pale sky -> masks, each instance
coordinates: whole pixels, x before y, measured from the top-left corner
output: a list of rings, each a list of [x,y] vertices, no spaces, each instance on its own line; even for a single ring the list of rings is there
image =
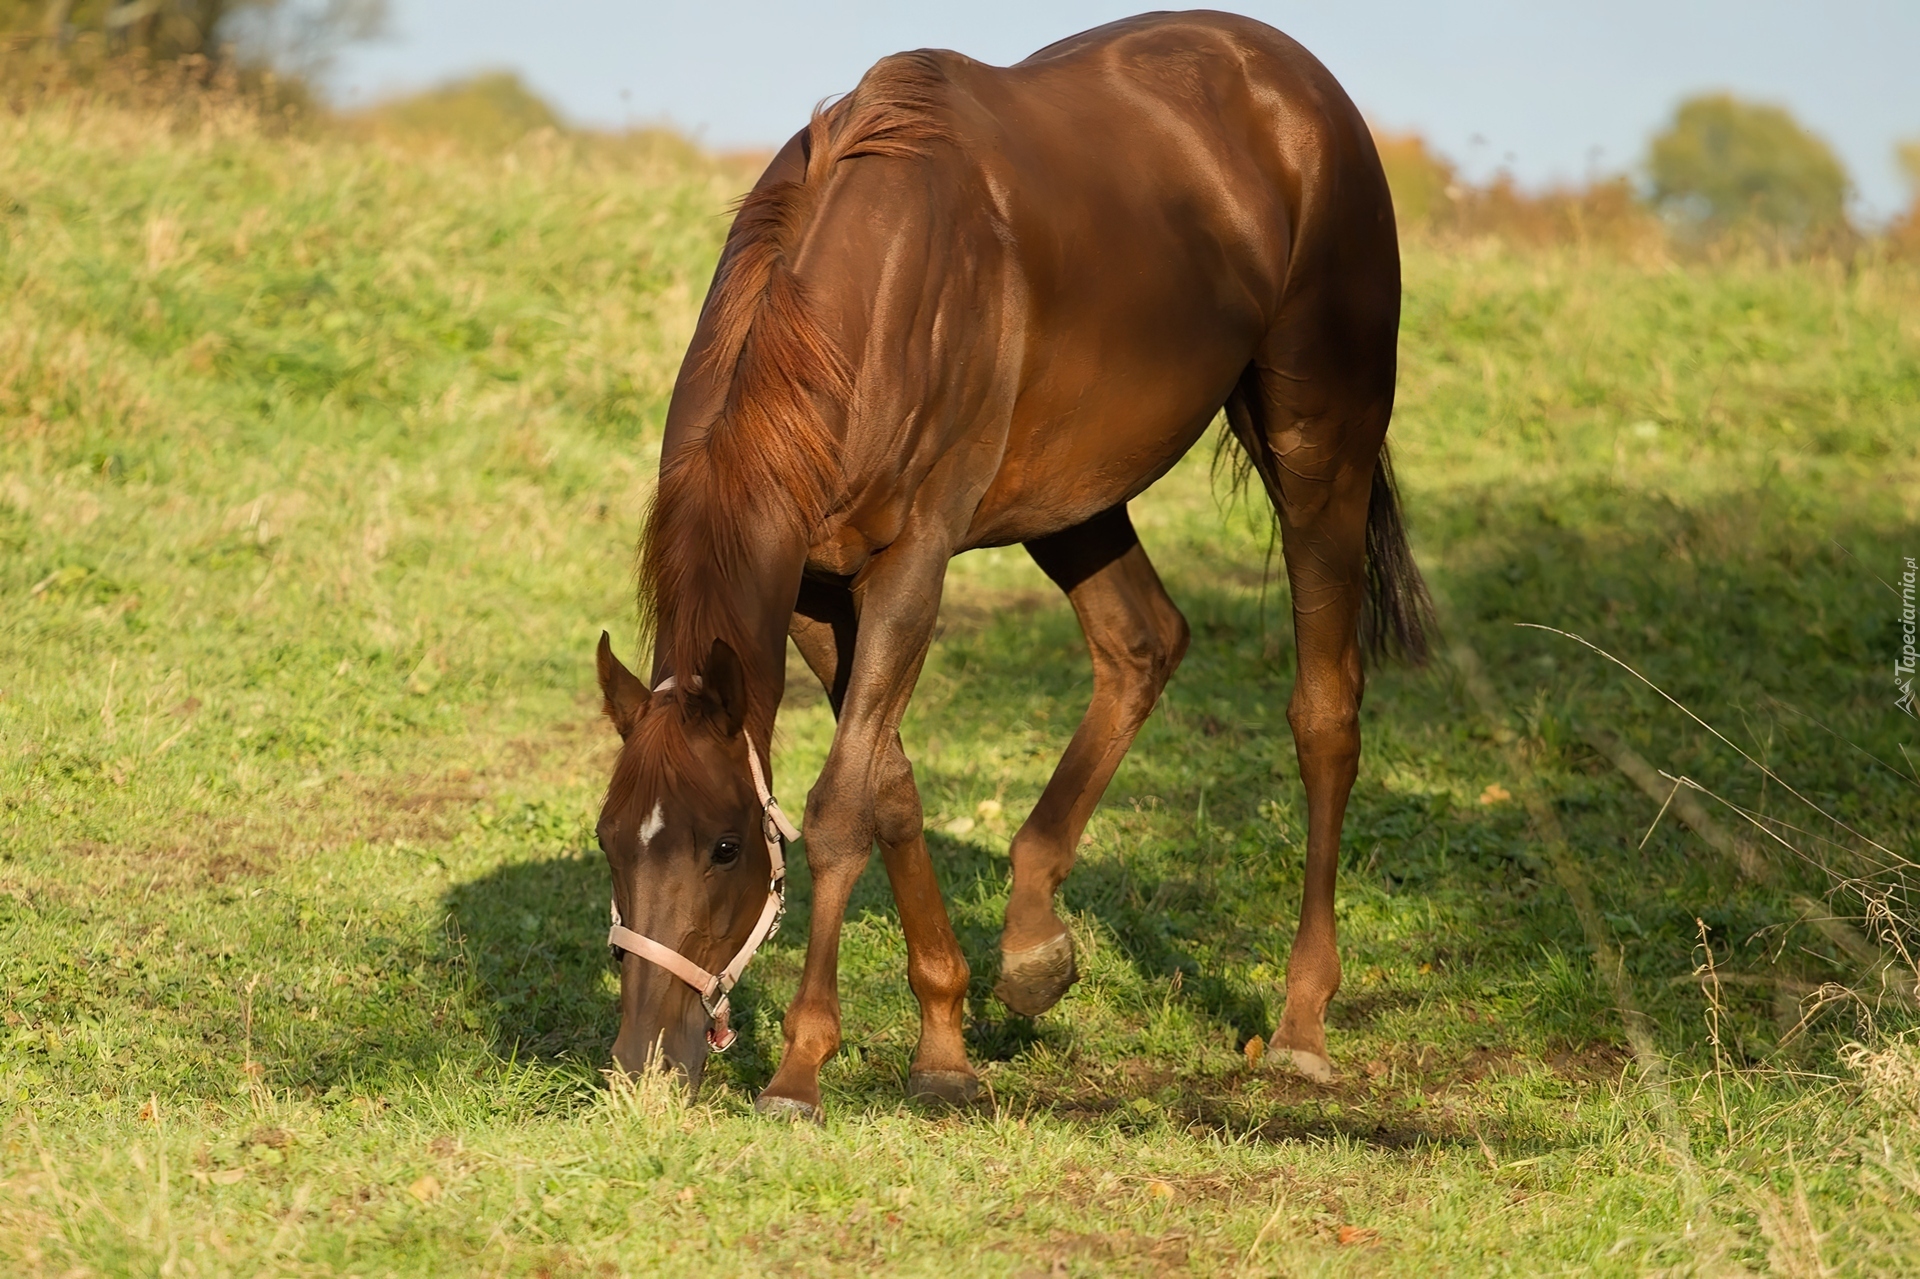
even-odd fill
[[[1651,134],[1685,95],[1715,88],[1782,104],[1837,149],[1858,187],[1857,212],[1875,222],[1907,206],[1908,190],[1892,157],[1896,140],[1920,136],[1920,0],[1585,0],[1577,5],[1549,0],[1247,0],[1236,8],[1290,33],[1326,63],[1369,117],[1391,129],[1417,129],[1477,180],[1505,166],[1529,186],[1636,169]],[[480,69],[512,68],[572,120],[595,126],[670,122],[713,148],[773,146],[802,125],[815,101],[851,88],[867,65],[891,51],[944,46],[992,63],[1009,63],[1061,37],[1139,10],[1138,0],[971,0],[941,5],[863,0],[660,4],[634,0],[393,0],[390,36],[344,53],[329,79],[337,100],[348,106]]]

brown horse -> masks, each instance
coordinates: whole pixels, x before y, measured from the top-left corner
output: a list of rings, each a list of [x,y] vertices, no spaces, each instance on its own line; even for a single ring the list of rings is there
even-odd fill
[[[962,1039],[969,972],[944,909],[923,834],[921,802],[897,731],[934,632],[947,561],[966,549],[1021,542],[1072,602],[1093,657],[1093,700],[1041,798],[1013,840],[998,997],[1019,1014],[1041,1014],[1076,980],[1072,941],[1053,904],[1090,814],[1188,644],[1188,630],[1135,537],[1125,506],[1177,462],[1222,408],[1278,514],[1296,624],[1298,678],[1288,711],[1310,814],[1304,898],[1270,1057],[1321,1079],[1331,1074],[1322,1018],[1340,980],[1332,896],[1343,811],[1357,770],[1363,646],[1422,654],[1425,598],[1402,531],[1384,445],[1394,392],[1400,279],[1391,199],[1366,124],[1326,69],[1291,39],[1252,20],[1205,12],[1132,18],[1062,41],[1007,69],[925,50],[886,58],[780,151],[739,209],[670,404],[657,491],[643,538],[640,597],[654,634],[651,692],[601,644],[598,669],[607,712],[624,739],[598,828],[612,868],[622,1015],[615,1059],[636,1070],[658,1050],[698,1086],[708,1042],[726,1038],[723,994],[771,923],[781,844],[759,775],[782,694],[788,635],[828,690],[838,728],[804,815],[814,897],[804,973],[784,1024],[785,1051],[759,1108],[819,1115],[819,1069],[840,1043],[836,953],[849,896],[877,841],[897,901],[922,1021],[909,1092],[962,1101],[979,1088]]]

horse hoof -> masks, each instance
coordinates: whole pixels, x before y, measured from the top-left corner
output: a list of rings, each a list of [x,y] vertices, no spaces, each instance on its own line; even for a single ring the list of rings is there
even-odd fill
[[[972,1072],[952,1071],[916,1071],[909,1074],[906,1091],[909,1098],[933,1101],[956,1107],[968,1106],[979,1100],[983,1091],[980,1080]]]
[[[798,1121],[805,1120],[820,1125],[824,1123],[822,1108],[801,1100],[762,1093],[754,1102],[754,1111],[765,1117]]]
[[[1053,1007],[1078,978],[1073,945],[1070,934],[1064,932],[1054,938],[1035,947],[1015,952],[1002,952],[1001,978],[993,991],[1005,1006],[1023,1016],[1036,1017]]]
[[[1274,1043],[1269,1047],[1266,1057],[1267,1063],[1290,1068],[1310,1081],[1323,1084],[1331,1083],[1335,1077],[1332,1064],[1326,1056],[1306,1050],[1286,1048]]]

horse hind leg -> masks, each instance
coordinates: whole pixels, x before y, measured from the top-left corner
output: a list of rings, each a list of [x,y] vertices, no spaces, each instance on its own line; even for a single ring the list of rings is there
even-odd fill
[[[1290,1065],[1311,1079],[1330,1080],[1333,1072],[1325,1034],[1325,1013],[1342,980],[1335,930],[1335,882],[1344,814],[1357,773],[1360,748],[1359,712],[1364,684],[1359,629],[1367,590],[1367,531],[1374,478],[1391,404],[1391,345],[1384,390],[1378,377],[1298,379],[1253,367],[1227,405],[1230,424],[1251,454],[1278,514],[1294,612],[1298,669],[1288,711],[1308,812],[1308,839],[1300,917],[1287,967],[1285,1007],[1268,1049],[1268,1062]]]
[[[1054,910],[1053,897],[1073,865],[1077,846],[1092,812],[1187,647],[1189,631],[1141,547],[1123,505],[1109,510],[1084,524],[1027,544],[1034,561],[1068,594],[1085,634],[1093,665],[1094,689],[1088,709],[1038,803],[1011,842],[1012,886],[1001,943],[1001,975],[995,993],[1014,1012],[1033,1017],[1053,1006],[1077,978],[1070,934]]]

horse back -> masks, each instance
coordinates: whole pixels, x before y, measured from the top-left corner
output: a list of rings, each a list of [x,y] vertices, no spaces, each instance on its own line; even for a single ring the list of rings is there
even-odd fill
[[[1387,256],[1398,293],[1390,202],[1365,122],[1326,69],[1289,37],[1251,20],[1205,12],[1147,15],[1088,31],[1002,69],[942,50],[899,55],[877,64],[848,99],[847,116],[906,85],[932,141],[908,154],[855,155],[828,174],[789,250],[793,274],[852,369],[852,396],[827,408],[846,482],[809,559],[815,568],[850,574],[920,513],[953,526],[957,547],[1024,541],[1073,525],[1146,489],[1203,433],[1295,296],[1319,278]],[[711,317],[704,316],[669,415],[667,453],[724,399],[727,370],[696,359]],[[818,122],[775,157],[758,189],[815,181]]]
[[[1000,265],[973,270],[982,277],[1000,276],[991,359],[1013,378],[999,468],[979,500],[968,543],[1027,541],[1137,495],[1168,469],[1199,437],[1280,321],[1291,297],[1350,286],[1355,273],[1379,274],[1397,300],[1398,272],[1389,196],[1365,122],[1328,71],[1294,40],[1259,23],[1219,13],[1145,15],[1086,32],[1005,69],[938,54],[947,80],[958,206],[976,210],[972,231],[947,240]]]

